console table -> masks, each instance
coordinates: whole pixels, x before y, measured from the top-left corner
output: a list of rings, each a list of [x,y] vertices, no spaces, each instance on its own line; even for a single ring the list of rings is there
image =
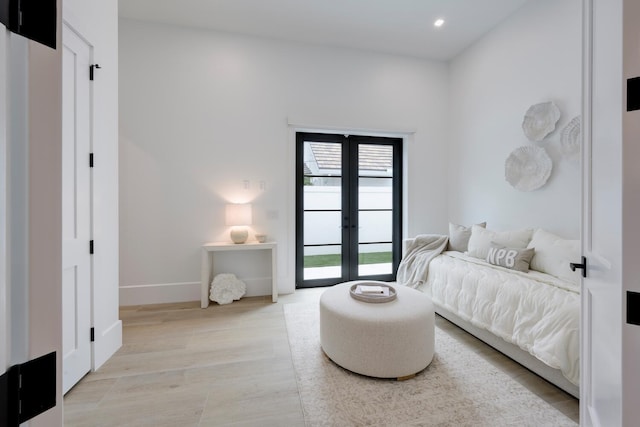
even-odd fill
[[[213,257],[215,252],[228,251],[236,251],[265,250],[270,251],[272,268],[272,301],[277,302],[278,295],[277,278],[277,273],[276,268],[277,262],[276,254],[277,244],[274,242],[261,243],[255,242],[240,244],[221,242],[209,243],[203,245],[201,251],[202,256],[201,267],[201,308],[207,308],[209,304],[209,289],[213,274],[212,273]]]

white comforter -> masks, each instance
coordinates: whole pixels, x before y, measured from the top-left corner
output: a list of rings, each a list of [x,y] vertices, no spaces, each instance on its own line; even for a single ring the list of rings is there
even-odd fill
[[[466,256],[458,252],[445,252],[431,261],[427,279],[419,288],[433,299],[434,303],[479,327],[487,330],[509,342],[517,345],[551,367],[559,369],[567,379],[575,385],[579,385],[579,319],[580,305],[579,286],[546,274],[533,271],[523,273],[491,265],[481,260]]]

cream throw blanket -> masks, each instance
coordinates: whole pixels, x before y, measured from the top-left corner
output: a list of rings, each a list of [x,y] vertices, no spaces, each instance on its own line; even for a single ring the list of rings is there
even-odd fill
[[[446,249],[448,241],[448,236],[444,235],[418,235],[409,246],[399,266],[397,274],[397,283],[403,285],[416,289],[419,286],[427,279],[428,267],[431,260],[440,254]]]

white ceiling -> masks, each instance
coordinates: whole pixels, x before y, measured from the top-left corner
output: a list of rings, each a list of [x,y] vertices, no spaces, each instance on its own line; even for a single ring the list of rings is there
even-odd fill
[[[245,34],[284,40],[360,49],[442,60],[451,59],[525,3],[528,0],[119,0],[120,17]],[[442,28],[435,28],[432,23],[438,18],[446,19]]]

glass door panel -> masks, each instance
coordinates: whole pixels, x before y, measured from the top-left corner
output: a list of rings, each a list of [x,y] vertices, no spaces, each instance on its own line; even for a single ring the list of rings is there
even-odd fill
[[[393,274],[393,258],[392,254],[393,228],[393,163],[393,145],[370,144],[360,143],[358,147],[358,276],[385,275]]]
[[[358,267],[359,276],[363,276],[375,274],[392,274],[392,212],[388,211],[367,211],[359,210],[358,247]]]
[[[342,261],[342,238],[341,211],[311,210],[304,210],[304,280],[331,278],[339,278],[343,275],[341,271]],[[305,192],[305,199],[314,199],[316,192]]]
[[[342,202],[343,193],[342,188],[342,166],[343,144],[338,141],[318,141],[311,138],[303,141],[302,148],[303,158],[302,183],[302,211],[303,269],[302,280],[307,281],[311,280],[338,279],[342,278],[343,251]]]

